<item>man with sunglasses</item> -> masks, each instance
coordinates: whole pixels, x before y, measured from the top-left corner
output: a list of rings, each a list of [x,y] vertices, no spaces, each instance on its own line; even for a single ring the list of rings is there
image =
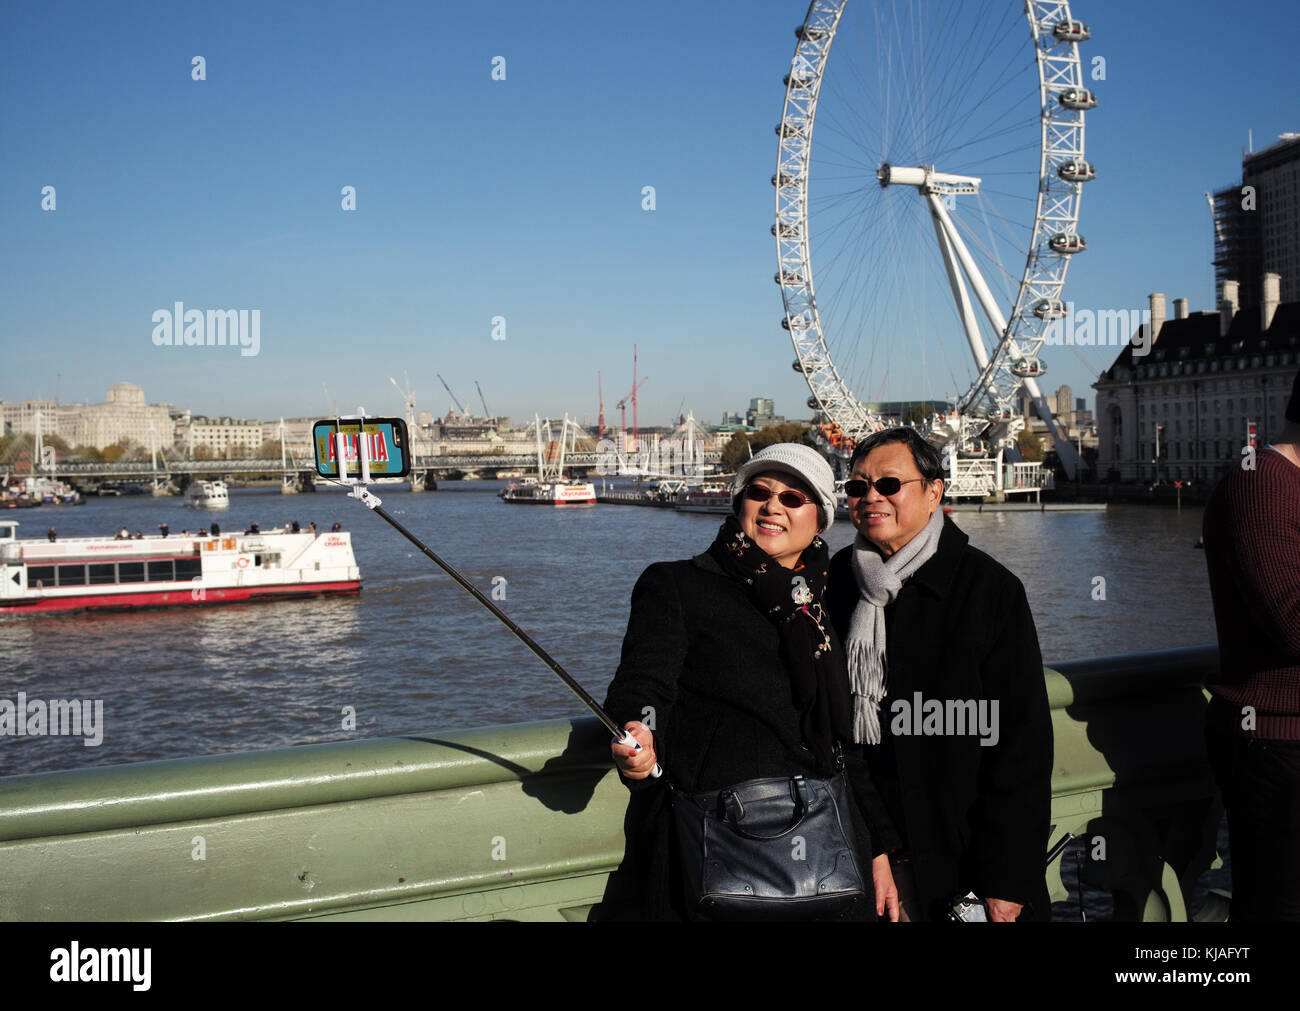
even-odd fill
[[[870,771],[903,844],[890,857],[906,920],[944,919],[956,900],[973,891],[990,920],[1050,919],[1044,869],[1051,796],[1052,730],[1036,630],[1021,581],[991,557],[969,545],[969,538],[942,512],[943,468],[939,452],[912,429],[898,428],[871,435],[855,448],[845,489],[857,539],[832,558],[827,595],[830,617],[845,644],[854,696],[855,739],[862,740]]]

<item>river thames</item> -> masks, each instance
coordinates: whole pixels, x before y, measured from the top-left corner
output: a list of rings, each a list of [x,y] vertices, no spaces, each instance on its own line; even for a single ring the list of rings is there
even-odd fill
[[[5,672],[2,697],[103,699],[104,740],[94,748],[68,737],[7,737],[0,741],[0,774],[8,775],[561,717],[584,711],[557,679],[499,623],[377,516],[336,491],[282,497],[277,491],[235,490],[228,512],[200,514],[182,507],[179,498],[92,498],[84,506],[15,511],[21,537],[41,536],[52,522],[62,537],[110,535],[121,526],[153,532],[164,521],[176,532],[217,519],[226,530],[314,521],[321,530],[338,521],[351,533],[364,587],[359,597],[104,614],[90,613],[0,617],[0,668]],[[503,608],[599,699],[617,665],[633,585],[642,568],[657,560],[690,557],[709,546],[721,518],[615,505],[570,509],[522,508],[498,500],[499,482],[456,482],[422,494],[381,489],[386,508],[486,593],[504,584]],[[1045,662],[1214,641],[1215,633],[1203,553],[1195,548],[1202,511],[1120,505],[1103,512],[955,513],[953,518],[977,545],[1021,577],[1035,617]],[[855,531],[840,519],[826,537],[833,551],[850,542]],[[355,711],[355,731],[343,729],[344,707]]]

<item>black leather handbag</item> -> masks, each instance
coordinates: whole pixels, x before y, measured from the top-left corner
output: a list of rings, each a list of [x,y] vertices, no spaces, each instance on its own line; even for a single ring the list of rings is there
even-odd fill
[[[801,775],[752,780],[718,791],[694,793],[671,789],[674,824],[682,859],[687,905],[695,912],[715,920],[791,920],[836,919],[868,895],[857,857],[846,781],[842,772],[824,780]]]

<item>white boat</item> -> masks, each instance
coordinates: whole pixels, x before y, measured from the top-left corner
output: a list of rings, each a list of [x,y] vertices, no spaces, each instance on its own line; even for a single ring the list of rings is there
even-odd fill
[[[16,521],[0,520],[0,614],[93,609],[127,610],[145,607],[229,603],[242,601],[359,593],[361,580],[348,532],[311,532],[224,533],[219,536],[178,535],[117,538],[18,539]]]
[[[504,501],[515,503],[563,506],[568,505],[594,505],[596,501],[594,485],[589,482],[533,482],[514,483],[500,493]]]
[[[596,493],[593,483],[567,479],[563,475],[565,453],[571,427],[576,431],[578,427],[565,416],[558,444],[550,439],[550,422],[542,423],[535,417],[537,435],[538,475],[510,485],[499,494],[503,501],[516,504],[534,504],[558,506],[596,505]],[[544,448],[542,436],[543,427],[547,434],[547,442]]]
[[[229,505],[228,488],[222,481],[197,480],[191,483],[186,490],[184,503],[185,507],[208,509],[226,509]]]

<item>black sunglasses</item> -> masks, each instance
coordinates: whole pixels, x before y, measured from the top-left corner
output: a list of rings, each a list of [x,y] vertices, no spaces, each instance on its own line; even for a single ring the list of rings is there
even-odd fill
[[[795,490],[785,490],[777,494],[778,501],[787,508],[792,509],[798,508],[814,500]],[[743,496],[747,499],[757,502],[767,502],[774,493],[772,489],[761,485],[751,484],[744,489]]]
[[[904,481],[897,478],[887,476],[873,481],[869,479],[853,479],[846,482],[844,488],[847,497],[859,498],[866,495],[870,490],[874,486],[881,495],[886,497],[896,494],[901,488],[903,484],[912,483],[916,481],[924,481],[924,478],[912,479]]]

